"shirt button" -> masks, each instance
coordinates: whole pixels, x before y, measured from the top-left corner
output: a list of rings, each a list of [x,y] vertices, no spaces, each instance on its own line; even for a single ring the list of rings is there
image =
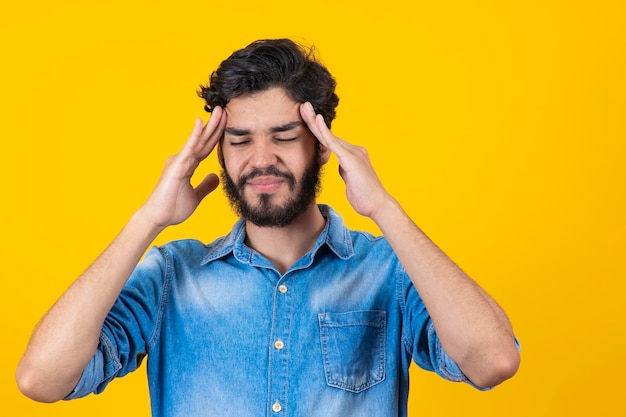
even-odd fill
[[[277,350],[280,350],[284,348],[284,344],[282,340],[280,339],[279,339],[275,341],[274,346]]]
[[[278,400],[276,400],[274,404],[272,406],[272,410],[277,413],[281,411],[282,410],[282,406]]]
[[[278,289],[281,294],[285,294],[287,291],[287,286],[283,284],[281,284],[278,288]]]

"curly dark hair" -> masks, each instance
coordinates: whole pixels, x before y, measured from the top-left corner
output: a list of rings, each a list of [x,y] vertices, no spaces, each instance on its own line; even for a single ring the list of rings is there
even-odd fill
[[[210,113],[217,106],[225,106],[231,99],[244,95],[263,91],[275,87],[282,87],[293,100],[300,103],[309,101],[317,113],[322,115],[329,129],[336,115],[336,109],[339,99],[335,92],[336,81],[327,69],[316,59],[314,47],[304,47],[289,39],[267,39],[253,42],[246,47],[236,51],[219,65],[218,69],[211,74],[209,84],[201,86],[198,95],[206,101],[205,110]]]

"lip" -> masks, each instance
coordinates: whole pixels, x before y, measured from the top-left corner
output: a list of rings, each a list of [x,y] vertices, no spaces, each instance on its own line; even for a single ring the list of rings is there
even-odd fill
[[[257,177],[247,181],[247,185],[248,185],[254,190],[258,192],[268,192],[275,191],[281,187],[285,183],[284,179],[277,177],[271,177],[266,176],[262,177]]]

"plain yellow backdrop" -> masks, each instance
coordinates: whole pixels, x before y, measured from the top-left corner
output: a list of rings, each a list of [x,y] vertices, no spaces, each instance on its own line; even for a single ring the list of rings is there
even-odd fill
[[[0,372],[1,413],[6,416],[150,416],[144,369],[113,383],[103,395],[52,405],[34,403],[19,394],[12,375],[37,320],[82,270],[99,254],[150,192],[168,155],[175,153],[187,137],[197,116],[207,117],[195,92],[219,62],[233,51],[258,38],[290,37],[316,46],[323,61],[336,76],[341,100],[333,131],[347,141],[366,146],[383,181],[419,225],[508,311],[522,344],[522,365],[517,377],[484,394],[417,369],[411,371],[410,416],[592,416],[626,416],[622,377],[626,373],[625,262],[626,12],[623,1],[422,1],[348,2],[320,0],[315,2],[107,1],[21,1],[0,5],[0,150],[1,211]],[[155,243],[188,236],[210,241],[228,231],[234,219],[220,190],[209,197],[187,223],[167,230]],[[321,201],[335,205],[351,227],[377,232],[373,223],[356,215],[347,204],[334,157],[326,170]],[[200,167],[200,176],[217,169],[215,157]]]

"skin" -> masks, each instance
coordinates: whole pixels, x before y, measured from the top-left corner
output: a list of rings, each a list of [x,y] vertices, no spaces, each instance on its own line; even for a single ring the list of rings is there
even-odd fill
[[[510,323],[505,313],[478,285],[461,270],[420,230],[383,186],[371,164],[366,150],[335,137],[309,103],[295,103],[282,89],[274,88],[263,92],[233,99],[225,109],[215,108],[209,121],[203,128],[201,120],[197,120],[191,135],[179,153],[169,158],[154,191],[101,256],[74,282],[42,319],[34,331],[16,374],[19,390],[36,401],[56,402],[71,392],[96,349],[101,328],[107,314],[142,255],[157,235],[167,227],[185,221],[208,194],[215,190],[219,182],[217,175],[209,174],[195,189],[189,181],[200,163],[212,153],[222,138],[221,161],[235,180],[256,168],[273,166],[299,179],[319,141],[321,148],[320,163],[325,164],[334,152],[339,162],[339,174],[345,183],[347,199],[357,212],[372,219],[384,234],[407,271],[430,313],[443,347],[471,381],[482,387],[497,385],[515,374],[520,360]],[[314,201],[292,223],[284,227],[262,227],[246,222],[247,244],[267,257],[283,273],[312,247],[325,222]],[[261,194],[270,194],[272,204],[281,205],[295,192],[280,177],[267,175],[255,178],[245,184],[244,197],[254,205]]]
[[[255,169],[261,169],[273,166],[281,171],[290,173],[296,178],[300,178],[308,165],[318,142],[305,123],[300,114],[300,105],[288,97],[282,89],[274,88],[252,96],[241,97],[231,100],[225,110],[228,120],[221,148],[225,168],[233,178],[237,179]],[[311,201],[307,209],[287,227],[279,228],[259,227],[248,222],[246,226],[247,238],[245,243],[265,256],[283,273],[312,247],[317,237],[324,227],[325,221],[318,209],[315,201]],[[252,204],[258,204],[260,194],[270,194],[274,206],[283,204],[296,193],[297,189],[291,190],[287,182],[282,178],[274,176],[262,176],[250,180],[244,188],[244,197]],[[326,147],[322,147],[320,163],[325,164],[331,154]]]

